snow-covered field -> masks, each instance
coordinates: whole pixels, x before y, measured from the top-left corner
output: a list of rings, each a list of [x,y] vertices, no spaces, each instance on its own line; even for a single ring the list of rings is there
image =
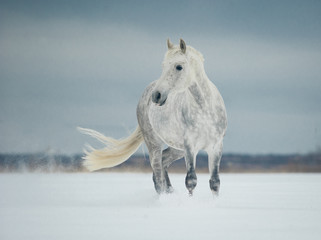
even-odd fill
[[[193,197],[189,197],[185,190],[184,181],[185,176],[181,174],[170,174],[175,191],[173,194],[159,196],[154,192],[151,174],[121,173],[84,173],[80,174],[0,174],[0,239],[30,239],[34,240],[63,239],[74,240],[89,239],[123,239],[163,239],[221,239],[267,239],[271,240],[282,239],[321,239],[321,174],[221,174],[221,193],[219,199],[213,199],[208,186],[208,174],[198,174],[198,185]]]

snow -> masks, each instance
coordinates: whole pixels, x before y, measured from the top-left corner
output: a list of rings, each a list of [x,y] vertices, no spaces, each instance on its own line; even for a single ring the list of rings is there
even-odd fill
[[[157,196],[154,190],[150,174],[126,173],[78,173],[76,174],[0,174],[0,240],[23,239],[78,239],[110,239],[163,239],[244,239],[248,240],[253,239],[321,239],[321,174],[221,174],[221,188],[220,197],[214,199],[209,189],[207,174],[198,174],[198,184],[193,197],[189,197],[184,185],[185,176],[181,174],[170,174],[175,193]]]

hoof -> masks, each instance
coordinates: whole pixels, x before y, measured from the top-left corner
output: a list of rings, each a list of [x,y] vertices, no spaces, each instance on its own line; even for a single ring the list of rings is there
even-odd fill
[[[197,178],[195,172],[195,171],[191,172],[188,172],[185,180],[185,184],[187,189],[188,189],[189,193],[189,195],[193,195],[193,191],[197,184]]]
[[[164,193],[166,189],[165,185],[165,181],[157,180],[154,174],[153,173],[153,177],[154,187],[157,193],[160,194]]]
[[[214,199],[215,199],[219,196],[219,192],[213,191],[214,190],[211,191]]]
[[[220,179],[219,178],[212,180],[211,178],[209,181],[210,188],[214,196],[218,196],[219,195],[220,183]]]
[[[173,187],[171,186],[166,188],[166,193],[169,194],[173,193],[174,191]]]

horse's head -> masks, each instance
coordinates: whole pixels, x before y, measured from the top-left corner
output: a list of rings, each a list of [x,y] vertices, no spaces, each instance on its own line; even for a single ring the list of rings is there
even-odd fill
[[[186,45],[183,39],[181,38],[178,46],[173,45],[168,38],[167,42],[168,50],[166,54],[162,65],[163,69],[161,76],[157,81],[154,90],[152,94],[152,101],[160,106],[164,105],[170,93],[185,91],[192,83],[195,78],[197,70],[200,66],[203,70],[203,58],[201,54],[191,47]]]

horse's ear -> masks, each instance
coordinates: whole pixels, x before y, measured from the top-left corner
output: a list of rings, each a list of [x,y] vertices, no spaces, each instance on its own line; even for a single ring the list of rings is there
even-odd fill
[[[186,53],[186,44],[183,39],[180,39],[180,48],[183,53]]]
[[[167,42],[168,49],[172,49],[174,47],[173,42],[172,44],[170,40],[168,37]]]

